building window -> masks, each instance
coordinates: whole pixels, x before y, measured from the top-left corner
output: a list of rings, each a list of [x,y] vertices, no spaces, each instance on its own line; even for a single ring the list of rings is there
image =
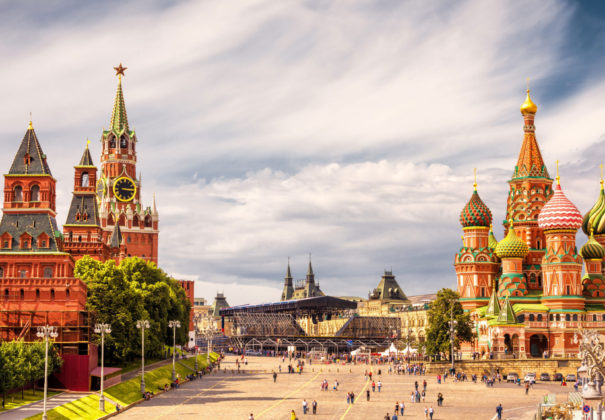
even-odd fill
[[[20,289],[20,300],[24,300],[24,289]]]
[[[14,201],[23,201],[23,190],[21,186],[16,186],[14,189]]]
[[[525,316],[522,314],[518,316],[518,320],[520,323],[524,322]]]
[[[27,271],[25,270],[20,270],[20,278],[25,278],[27,275]]]
[[[56,290],[52,289],[50,291],[50,300],[53,301],[55,300],[55,291]]]
[[[8,300],[9,298],[9,289],[5,289],[4,292],[4,300]]]
[[[53,274],[53,270],[52,267],[45,267],[44,269],[44,273],[43,273],[45,278],[52,278]]]
[[[597,321],[597,316],[598,315],[594,314],[592,316],[592,321]]]
[[[116,140],[114,136],[112,134],[109,139],[109,148],[115,148],[116,146]]]
[[[41,201],[40,200],[40,187],[37,185],[35,185],[31,188],[30,193],[30,201],[35,202]]]
[[[573,321],[577,321],[578,319],[578,318],[577,314],[573,314],[572,319]]]
[[[571,319],[570,314],[565,314],[565,321],[570,321]]]
[[[529,321],[531,321],[529,322],[534,321],[534,314],[529,314]]]
[[[127,139],[125,135],[122,135],[120,139],[120,148],[124,148],[123,149],[127,148]]]
[[[147,215],[144,220],[144,223],[145,227],[152,227],[152,220],[151,216]]]
[[[40,290],[38,289],[37,288],[35,292],[36,298],[36,300],[39,300],[40,298]]]
[[[127,243],[131,243],[131,238],[129,234],[127,237]]]
[[[69,299],[70,297],[70,290],[68,287],[65,292],[66,299]]]
[[[0,267],[0,278],[4,277],[4,268],[2,267]]]
[[[542,314],[538,314],[537,317],[537,321],[541,322],[543,319],[543,318]]]
[[[567,286],[566,287],[566,294],[569,295],[571,294],[571,290],[569,285]]]
[[[87,172],[83,172],[81,176],[81,187],[89,187],[89,175]]]
[[[3,244],[3,248],[8,249],[9,247],[9,241],[4,241]]]

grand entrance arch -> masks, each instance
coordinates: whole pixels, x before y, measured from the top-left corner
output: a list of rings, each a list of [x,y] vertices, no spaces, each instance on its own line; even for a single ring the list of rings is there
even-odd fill
[[[530,337],[530,353],[532,357],[542,357],[544,353],[548,348],[548,341],[545,335],[541,334],[535,334]]]

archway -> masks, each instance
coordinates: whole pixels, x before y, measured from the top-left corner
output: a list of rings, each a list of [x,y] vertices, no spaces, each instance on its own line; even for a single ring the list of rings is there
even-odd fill
[[[513,345],[512,340],[510,334],[505,334],[504,337],[505,353],[511,355],[509,354],[513,354]]]
[[[514,334],[512,338],[512,348],[513,346],[512,354],[515,356],[513,357],[518,357],[520,348],[519,343],[519,336],[516,334]]]
[[[542,334],[535,334],[530,337],[530,353],[532,357],[542,357],[544,353],[548,347],[548,341],[546,337]]]

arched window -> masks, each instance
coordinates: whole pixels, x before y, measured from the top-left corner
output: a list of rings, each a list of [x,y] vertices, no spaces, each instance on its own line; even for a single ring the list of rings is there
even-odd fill
[[[65,292],[66,299],[69,299],[70,297],[70,290],[68,287]]]
[[[24,300],[24,289],[20,289],[20,300]]]
[[[30,201],[31,201],[35,202],[40,201],[39,192],[40,194],[40,187],[37,185],[35,185],[31,187],[30,194]]]
[[[114,136],[112,135],[110,135],[109,140],[109,148],[115,148],[116,146],[116,140]]]
[[[89,187],[89,175],[87,172],[83,172],[81,178],[81,187]]]
[[[573,321],[577,321],[578,319],[578,318],[577,314],[573,314],[572,319]]]
[[[140,224],[139,217],[135,214],[133,218],[133,227],[139,227]]]
[[[4,268],[2,267],[0,267],[0,278],[4,277]]]
[[[47,278],[51,278],[53,275],[53,271],[52,267],[45,267],[44,270],[44,277]]]
[[[529,321],[533,321],[535,320],[534,315],[535,314],[529,314]]]
[[[518,316],[518,321],[521,323],[523,323],[525,318],[526,317],[522,314]]]
[[[16,186],[14,189],[14,201],[23,201],[23,190],[21,186]]]
[[[150,215],[147,215],[144,220],[145,226],[146,227],[152,227],[152,219]]]
[[[120,214],[119,221],[119,225],[121,226],[125,226],[126,220],[125,216],[123,213],[121,216]]]
[[[554,317],[553,314],[550,314],[550,321],[554,321]]]
[[[50,291],[50,300],[53,301],[55,300],[55,291],[56,290],[52,289]]]
[[[39,300],[40,298],[40,290],[38,289],[37,288],[35,292],[36,294],[36,299]]]
[[[537,317],[537,321],[541,322],[543,319],[543,318],[542,314],[538,314]]]
[[[570,321],[571,319],[570,314],[565,314],[565,321]]]
[[[124,149],[127,148],[127,139],[125,135],[122,135],[120,139],[120,148]]]

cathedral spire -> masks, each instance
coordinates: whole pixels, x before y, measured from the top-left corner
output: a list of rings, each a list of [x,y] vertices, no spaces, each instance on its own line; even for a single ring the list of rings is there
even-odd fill
[[[534,118],[537,111],[537,107],[530,98],[530,91],[528,86],[526,99],[521,107],[521,111],[524,121],[524,137],[523,142],[515,169],[513,174],[512,179],[531,177],[549,178],[548,172],[543,160],[537,141],[535,134]]]
[[[121,79],[124,74],[124,72],[127,68],[122,66],[121,62],[119,66],[114,68],[118,77],[118,85],[111,118],[110,123],[110,130],[114,131],[117,135],[125,131],[129,131],[129,128],[126,110],[122,88]]]

